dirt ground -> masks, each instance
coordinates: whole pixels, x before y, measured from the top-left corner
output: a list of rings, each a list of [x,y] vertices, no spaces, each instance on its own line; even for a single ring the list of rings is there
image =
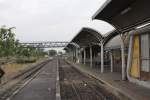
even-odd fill
[[[44,59],[41,59],[35,62],[35,63],[21,64],[14,63],[1,65],[2,68],[5,72],[5,74],[2,79],[2,83],[6,82],[7,81],[13,77],[14,76],[18,74],[19,73],[20,73],[27,68],[28,68],[33,65],[34,65],[39,62],[43,60]]]

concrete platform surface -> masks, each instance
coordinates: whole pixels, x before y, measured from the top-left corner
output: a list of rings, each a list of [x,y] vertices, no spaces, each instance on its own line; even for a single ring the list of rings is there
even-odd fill
[[[56,98],[56,87],[55,89],[56,85],[56,62],[58,61],[54,60],[45,65],[45,67],[43,67],[38,75],[31,81],[22,89],[14,96],[9,100],[55,100]]]

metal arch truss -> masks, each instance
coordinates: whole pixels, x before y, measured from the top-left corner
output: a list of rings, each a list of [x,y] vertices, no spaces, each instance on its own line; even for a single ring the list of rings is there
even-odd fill
[[[70,42],[69,44],[74,46],[76,48],[80,48],[80,47],[77,43],[73,42]]]
[[[28,47],[28,46],[36,48],[62,48],[67,46],[69,42],[63,41],[64,42],[60,41],[56,41],[58,42],[52,41],[48,41],[50,42],[24,42],[20,43],[24,48]]]

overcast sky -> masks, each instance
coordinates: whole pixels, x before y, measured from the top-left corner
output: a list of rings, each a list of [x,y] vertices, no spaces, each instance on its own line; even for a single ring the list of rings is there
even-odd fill
[[[16,37],[21,41],[70,41],[77,33],[82,27],[92,27],[98,30],[103,33],[105,33],[113,29],[112,28],[112,27],[101,21],[91,21],[91,18],[93,15],[100,7],[104,2],[106,0],[0,0],[0,25],[5,25],[9,27],[15,26]]]

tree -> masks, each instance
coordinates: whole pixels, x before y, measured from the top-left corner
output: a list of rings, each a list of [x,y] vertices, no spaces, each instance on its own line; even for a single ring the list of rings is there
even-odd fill
[[[19,42],[19,40],[16,40],[15,37],[15,33],[13,33],[12,29],[16,28],[14,27],[7,28],[7,27],[3,25],[0,29],[0,56],[3,57],[7,57],[16,55],[18,57],[24,56],[25,57],[37,57],[44,56],[45,54],[43,49],[31,47],[32,46],[23,47]]]
[[[15,27],[7,28],[5,27],[7,26],[2,26],[0,29],[0,46],[1,54],[0,55],[3,56],[7,56],[8,58],[8,56],[13,54],[14,49],[15,37],[14,32],[13,34],[12,29]]]
[[[6,51],[5,49],[6,53],[5,55],[8,56],[12,56],[14,52],[15,44],[15,36],[13,32],[12,31],[13,28],[9,28],[8,31],[6,39],[6,46],[5,44],[6,48],[5,47]]]

